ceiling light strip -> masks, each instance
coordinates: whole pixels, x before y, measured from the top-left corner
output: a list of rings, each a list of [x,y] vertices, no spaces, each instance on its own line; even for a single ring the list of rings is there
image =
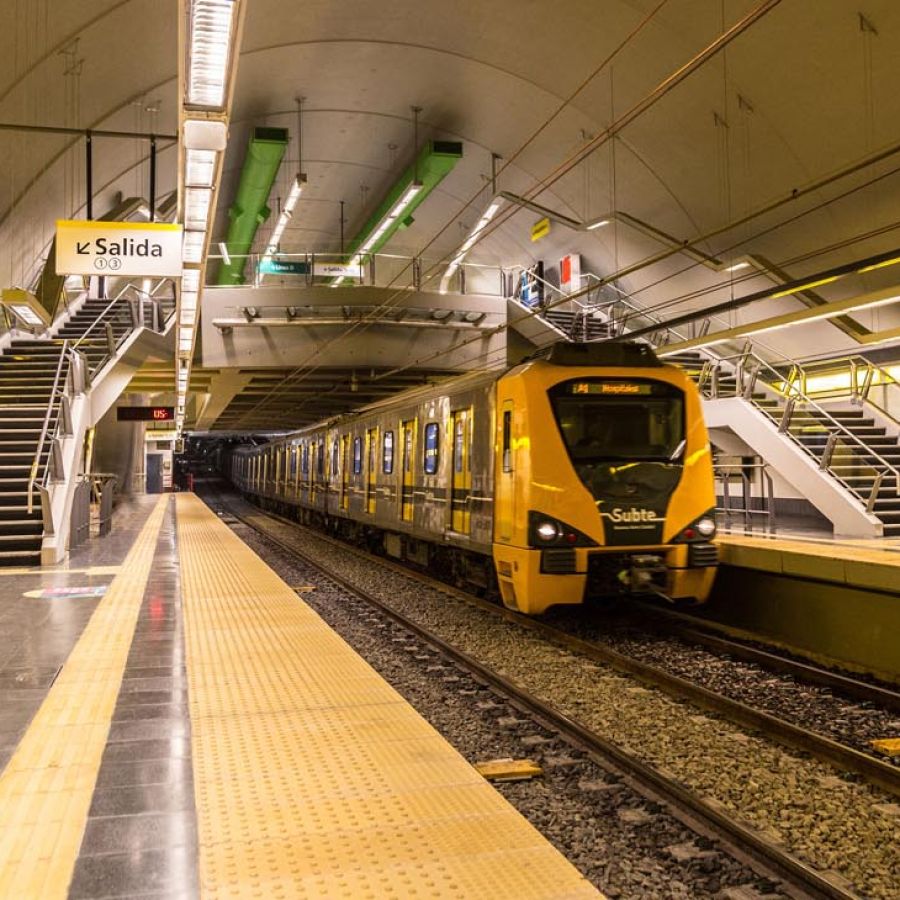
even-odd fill
[[[182,56],[183,64],[183,93],[180,106],[182,161],[179,184],[184,226],[183,257],[184,269],[177,301],[176,330],[176,433],[180,436],[183,430],[191,367],[196,337],[199,307],[205,275],[207,251],[215,210],[238,57],[237,50],[247,0],[181,0],[180,9],[186,25]]]

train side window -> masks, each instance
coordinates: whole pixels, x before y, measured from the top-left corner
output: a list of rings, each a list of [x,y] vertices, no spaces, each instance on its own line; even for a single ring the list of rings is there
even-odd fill
[[[392,430],[383,432],[383,448],[382,468],[383,474],[392,474],[393,470],[394,444],[394,432]]]
[[[439,456],[439,424],[432,422],[426,424],[424,434],[424,470],[425,474],[432,475],[436,474],[438,468]]]
[[[332,455],[332,475],[336,477],[339,473],[340,457],[340,440],[336,437],[333,442]]]
[[[511,438],[512,410],[504,410],[502,422],[502,468],[504,472],[512,472]]]
[[[309,471],[309,444],[305,442],[302,446],[302,459],[301,470],[303,475],[307,475]]]
[[[362,439],[359,437],[355,437],[353,444],[353,474],[360,474],[362,470]]]
[[[325,459],[325,443],[321,439],[318,443],[317,462],[317,473],[320,478],[324,477]]]

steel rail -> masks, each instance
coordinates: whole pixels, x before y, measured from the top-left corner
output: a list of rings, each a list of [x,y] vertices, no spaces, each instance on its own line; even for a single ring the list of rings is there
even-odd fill
[[[647,613],[658,622],[662,622],[665,629],[680,638],[694,642],[717,652],[725,653],[738,659],[759,665],[767,669],[789,675],[801,681],[826,687],[853,699],[876,704],[895,713],[900,713],[900,692],[866,682],[832,670],[775,653],[748,643],[702,629],[714,627],[714,623],[684,613],[643,604],[639,606],[641,613]]]
[[[669,806],[676,816],[693,830],[700,829],[715,835],[736,857],[748,857],[765,870],[766,877],[775,877],[802,891],[805,896],[835,900],[859,900],[857,895],[768,839],[755,829],[734,820],[723,807],[700,798],[684,785],[617,746],[506,678],[395,610],[383,601],[327,568],[296,547],[258,527],[226,505],[222,504],[231,516],[278,546],[284,553],[299,559],[379,611],[506,696],[522,709],[542,720],[574,743],[583,746],[603,768],[608,768],[610,763],[638,783],[640,793],[649,792]],[[521,624],[517,615],[512,619]]]

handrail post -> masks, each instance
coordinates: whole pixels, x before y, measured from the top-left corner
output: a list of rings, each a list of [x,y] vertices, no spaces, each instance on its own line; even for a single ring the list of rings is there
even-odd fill
[[[780,423],[779,424],[779,432],[783,434],[788,433],[793,415],[796,402],[795,398],[789,397],[786,402]]]
[[[866,512],[872,514],[874,511],[875,506],[881,487],[885,473],[884,471],[879,471],[874,480],[866,505]]]
[[[824,471],[829,468],[838,437],[835,432],[829,432],[823,452],[819,462],[819,468]]]

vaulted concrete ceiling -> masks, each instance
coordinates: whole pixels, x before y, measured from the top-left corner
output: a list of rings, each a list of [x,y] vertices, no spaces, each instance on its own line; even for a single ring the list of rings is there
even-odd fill
[[[292,143],[275,192],[285,192],[297,160],[295,97],[304,96],[303,166],[311,181],[282,246],[287,250],[327,250],[338,246],[338,201],[345,201],[350,236],[412,156],[411,105],[421,106],[421,136],[463,140],[465,158],[386,250],[439,260],[454,250],[486,204],[491,153],[503,156],[500,187],[524,194],[640,102],[730,27],[761,4],[759,0],[566,0],[550,6],[541,0],[402,0],[382,5],[363,0],[241,0],[248,4],[229,148],[217,222],[221,236],[252,126],[276,125],[292,129]],[[716,232],[700,248],[725,260],[758,253],[797,276],[899,245],[900,152],[805,194],[803,189],[900,142],[900,6],[893,0],[868,0],[858,5],[817,0],[783,0],[728,45],[537,197],[539,202],[581,220],[617,208],[683,241]],[[175,131],[177,4],[172,0],[0,0],[5,27],[0,33],[0,122]],[[0,132],[0,280],[5,284],[26,282],[51,235],[54,218],[83,214],[82,153],[77,139]],[[505,220],[470,255],[475,262],[515,264],[579,249],[591,270],[608,276],[661,250],[659,241],[620,222],[584,235],[558,227],[534,245],[527,235],[536,214],[523,211]],[[682,254],[626,275],[618,286],[647,305],[700,290],[699,306],[772,283],[760,275],[735,287]],[[110,206],[117,190],[131,196],[147,190],[146,142],[106,140],[96,142],[97,207]],[[843,283],[825,296],[836,297],[877,288],[896,276],[888,269]],[[803,342],[839,349],[853,344],[825,323],[803,331]],[[160,194],[174,186],[175,153],[162,151]],[[858,316],[869,327],[883,327],[897,317],[890,309]],[[597,69],[598,73],[531,143],[520,149]],[[736,228],[728,225],[780,201],[784,203]]]

